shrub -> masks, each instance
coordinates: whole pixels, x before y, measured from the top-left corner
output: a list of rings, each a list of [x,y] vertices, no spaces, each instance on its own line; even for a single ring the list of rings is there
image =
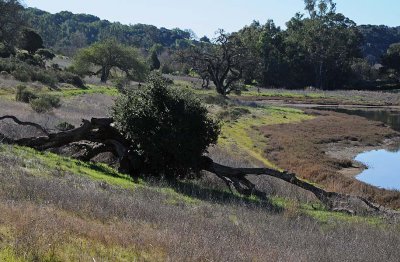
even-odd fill
[[[61,106],[60,99],[59,97],[53,95],[45,94],[44,94],[35,99],[32,99],[30,102],[32,109],[38,113],[42,113],[47,112],[53,109],[53,108],[57,108]]]
[[[18,69],[12,72],[12,74],[15,78],[15,79],[20,81],[23,82],[27,82],[31,80],[30,75],[26,70],[25,72],[25,68],[18,68]]]
[[[77,75],[70,72],[64,71],[61,71],[57,72],[57,78],[59,82],[64,83],[71,84],[77,87],[81,88],[85,88],[85,86],[83,80]]]
[[[36,54],[42,57],[42,59],[49,60],[53,60],[51,59],[55,58],[55,54],[50,50],[41,48],[36,51]]]
[[[7,58],[11,56],[16,54],[15,49],[12,47],[8,45],[1,42],[0,43],[0,57],[3,58]]]
[[[154,175],[160,174],[170,178],[175,177],[184,177],[192,171],[196,171],[199,159],[206,151],[210,144],[216,143],[220,130],[219,124],[208,116],[207,109],[201,105],[200,101],[189,91],[169,87],[165,79],[160,74],[153,74],[149,77],[148,84],[140,90],[131,90],[117,100],[112,112],[116,122],[116,126],[136,147],[132,149],[136,151],[145,161],[150,171]]]
[[[19,85],[18,87],[17,85],[16,100],[17,101],[25,103],[29,103],[32,100],[37,98],[35,94],[32,92],[28,90],[27,90],[26,86],[22,85]]]
[[[243,116],[247,115],[251,113],[251,111],[246,108],[242,107],[236,107],[234,108],[230,108],[219,113],[218,116],[221,119],[227,120],[231,120],[233,121],[237,120]]]
[[[56,128],[57,129],[61,131],[66,131],[71,130],[75,128],[75,126],[67,122],[62,122],[60,123],[55,126]]]
[[[37,81],[42,83],[53,87],[54,86],[58,83],[58,80],[56,74],[52,71],[41,70],[37,70],[32,72],[31,80],[33,81]]]

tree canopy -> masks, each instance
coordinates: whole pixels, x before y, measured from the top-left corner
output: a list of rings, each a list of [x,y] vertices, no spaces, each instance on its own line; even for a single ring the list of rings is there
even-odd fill
[[[234,83],[242,78],[244,68],[250,62],[247,55],[247,49],[243,44],[240,38],[233,34],[227,34],[222,29],[212,43],[207,43],[203,42],[198,45],[193,45],[185,51],[181,53],[181,60],[189,64],[198,74],[204,78],[208,77],[214,84],[218,93],[222,95],[228,95],[234,88]]]
[[[131,148],[141,159],[140,163],[145,163],[149,165],[143,168],[154,174],[163,174],[169,176],[184,176],[191,172],[196,171],[196,167],[199,167],[201,157],[206,151],[209,145],[216,143],[220,129],[219,124],[208,116],[208,111],[194,95],[188,91],[174,88],[169,86],[167,81],[161,75],[154,73],[150,76],[147,84],[139,90],[128,91],[126,95],[120,97],[113,108],[113,117],[117,128],[135,147]]]
[[[27,8],[24,12],[30,25],[43,37],[45,46],[68,55],[74,54],[77,49],[111,38],[118,40],[122,44],[148,49],[157,43],[165,47],[175,47],[178,40],[191,39],[191,32],[176,28],[172,29],[160,28],[150,25],[140,24],[130,25],[126,25],[116,22],[111,22],[92,15],[84,14],[75,14],[65,11],[53,14],[37,9],[31,8]]]
[[[18,44],[19,48],[26,50],[31,54],[35,53],[38,50],[43,48],[43,42],[42,37],[33,30],[32,29],[25,28],[22,32],[21,37],[19,40]]]
[[[74,68],[77,72],[83,75],[86,74],[91,75],[95,74],[100,76],[102,82],[107,82],[111,74],[112,69],[117,69],[126,74],[128,78],[141,81],[145,78],[147,70],[146,66],[142,61],[137,50],[135,48],[123,45],[115,40],[108,40],[96,43],[89,47],[80,50],[75,57]]]
[[[392,44],[388,49],[386,54],[382,57],[383,65],[390,69],[393,69],[397,74],[399,78],[399,82],[400,80],[400,43],[395,43],[397,44]]]
[[[361,47],[362,38],[354,22],[340,13],[335,13],[335,5],[330,1],[324,1],[320,0],[318,4],[314,1],[306,1],[306,8],[310,14],[310,18],[305,18],[301,15],[295,16],[292,20],[287,23],[287,44],[298,50],[298,54],[304,57],[305,62],[308,62],[313,69],[312,73],[314,80],[311,85],[323,89],[336,88],[342,86],[350,69],[350,65],[353,59],[361,56],[360,45]]]
[[[25,24],[22,18],[22,12],[23,8],[19,0],[0,0],[0,41],[6,44],[11,46],[15,45],[18,39],[20,30]]]

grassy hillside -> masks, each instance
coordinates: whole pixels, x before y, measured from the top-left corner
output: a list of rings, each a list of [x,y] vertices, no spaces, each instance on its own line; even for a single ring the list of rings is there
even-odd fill
[[[207,177],[196,183],[185,182],[175,185],[149,181],[133,181],[103,165],[87,164],[47,153],[43,154],[27,149],[2,145],[0,149],[0,220],[0,257],[2,261],[87,261],[93,258],[97,261],[131,261],[135,260],[160,261],[170,260],[177,261],[197,260],[226,261],[248,260],[265,261],[266,257],[276,260],[296,261],[323,260],[352,260],[373,261],[378,259],[395,260],[399,256],[397,247],[400,242],[398,230],[378,219],[353,217],[324,211],[320,206],[274,196],[269,203],[263,203],[255,199],[247,199],[226,193]]]
[[[374,217],[360,217],[326,211],[310,193],[273,178],[250,177],[259,189],[268,193],[269,201],[262,201],[256,197],[246,198],[229,192],[223,182],[206,173],[200,180],[175,183],[152,179],[135,181],[104,164],[82,162],[48,152],[42,153],[26,148],[0,144],[0,261],[267,261],[375,261],[379,260],[397,261],[399,256],[400,234],[397,222]],[[233,166],[272,166],[280,169],[275,159],[266,157],[265,149],[273,140],[264,134],[264,128],[273,130],[278,125],[285,126],[312,122],[316,117],[301,110],[246,101],[253,100],[254,93],[244,94],[242,101],[234,96],[229,100],[222,100],[211,92],[196,91],[206,103],[210,113],[224,122],[219,144],[209,149],[209,154],[216,162]],[[58,94],[62,99],[62,107],[45,114],[37,114],[26,104],[13,101],[14,89],[4,87],[0,100],[1,114],[13,114],[23,119],[37,122],[49,128],[64,120],[78,126],[82,118],[106,116],[116,94],[116,90],[110,87],[91,86],[86,90],[62,89],[53,92],[44,88],[39,92]],[[33,130],[23,130],[7,122],[0,125],[0,131],[16,136],[28,136],[33,134]],[[275,90],[283,97],[290,96]]]

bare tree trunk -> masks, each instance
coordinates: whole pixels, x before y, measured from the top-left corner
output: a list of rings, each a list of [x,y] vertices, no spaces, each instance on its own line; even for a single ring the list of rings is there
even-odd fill
[[[134,177],[141,173],[146,173],[144,168],[147,164],[142,164],[140,156],[129,150],[131,145],[118,130],[113,127],[113,118],[92,118],[90,121],[85,119],[80,127],[65,132],[51,133],[47,132],[44,128],[37,124],[29,122],[23,122],[13,116],[2,116],[0,120],[9,119],[20,125],[31,126],[36,127],[44,133],[44,136],[19,139],[11,139],[0,133],[0,141],[6,143],[29,147],[41,151],[57,148],[73,144],[78,145],[86,150],[84,154],[77,157],[83,160],[89,160],[99,154],[105,152],[111,152],[120,160],[120,171],[127,173]],[[313,193],[329,210],[345,212],[352,214],[381,215],[393,217],[400,217],[399,212],[383,208],[374,204],[363,198],[359,197],[346,195],[333,192],[328,192],[312,184],[298,178],[295,175],[288,172],[281,172],[273,169],[265,168],[233,168],[216,163],[209,157],[203,156],[199,161],[200,170],[207,171],[214,174],[225,182],[230,190],[236,190],[241,194],[248,196],[252,195],[256,195],[262,198],[268,197],[265,192],[259,191],[251,181],[247,179],[247,175],[270,176],[285,181],[291,184]]]
[[[110,73],[110,69],[109,69],[106,67],[102,67],[101,72],[101,82],[106,83],[109,77]]]

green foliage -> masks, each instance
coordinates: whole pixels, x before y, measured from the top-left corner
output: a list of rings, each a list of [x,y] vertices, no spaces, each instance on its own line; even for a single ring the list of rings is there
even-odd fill
[[[241,79],[243,75],[243,70],[253,62],[248,54],[248,50],[241,39],[237,34],[228,34],[223,31],[225,30],[220,30],[214,44],[208,44],[203,42],[199,45],[192,45],[188,48],[180,53],[180,61],[187,64],[203,79],[209,78],[214,84],[218,93],[225,96],[235,89],[235,83]]]
[[[14,46],[18,39],[21,28],[23,27],[25,22],[22,16],[23,7],[20,2],[21,1],[15,0],[9,0],[5,1],[1,0],[0,3],[0,43],[4,43],[9,46]]]
[[[59,82],[64,83],[68,83],[80,88],[85,88],[84,84],[81,78],[75,74],[69,72],[51,69],[46,69],[40,66],[35,66],[19,59],[15,58],[0,58],[0,71],[5,71],[12,75],[18,80],[22,82],[34,81],[38,81],[44,84],[51,86],[55,86]],[[23,54],[31,58],[31,55],[22,52],[21,57]]]
[[[33,30],[29,29],[23,29],[21,38],[18,43],[19,47],[24,50],[27,50],[30,54],[34,54],[37,50],[43,48],[43,41],[40,35]]]
[[[75,126],[67,122],[62,122],[60,123],[55,126],[56,128],[57,129],[61,131],[66,131],[71,130],[75,128]]]
[[[160,60],[159,62],[158,56],[156,51],[153,51],[150,56],[149,60],[150,64],[150,70],[156,70],[160,69],[161,65]]]
[[[56,74],[56,75],[58,82],[64,83],[71,84],[79,88],[85,88],[85,85],[82,79],[77,75],[73,73],[65,71],[58,71]]]
[[[383,57],[383,64],[389,68],[396,70],[400,75],[400,43],[395,43],[397,44],[392,44],[388,49],[386,54]]]
[[[111,70],[116,68],[125,73],[128,78],[135,80],[142,80],[145,78],[147,71],[146,65],[142,62],[136,49],[121,44],[115,40],[106,40],[106,41],[93,44],[93,45],[87,48],[81,49],[75,57],[74,70],[81,75],[91,74],[99,74],[102,82],[107,82],[107,81],[111,75]],[[100,67],[100,70],[96,72],[92,72],[92,70],[95,66]]]
[[[4,43],[0,42],[0,58],[7,58],[11,56],[16,54],[16,52],[14,48],[14,47],[8,45]]]
[[[27,82],[31,80],[29,73],[25,71],[22,69],[17,69],[17,70],[12,72],[12,74],[15,78],[15,79],[20,81],[23,82]]]
[[[30,100],[30,102],[32,109],[38,113],[44,113],[50,111],[54,108],[57,108],[61,106],[61,102],[59,97],[53,95],[47,94],[43,94],[38,97],[38,98]]]
[[[26,51],[19,51],[16,56],[17,59],[30,65],[35,66],[44,67],[44,62],[41,57],[37,55],[33,55],[25,52]]]
[[[36,51],[36,54],[42,57],[42,59],[47,60],[53,60],[51,59],[55,58],[55,54],[51,51],[52,50],[46,49],[41,48]]]
[[[54,87],[58,82],[56,73],[54,71],[44,70],[40,70],[36,71],[33,71],[31,75],[31,80],[33,81],[37,81],[52,87]]]
[[[350,66],[353,59],[359,57],[361,53],[359,48],[361,44],[362,37],[354,22],[340,13],[335,13],[335,5],[330,1],[314,1],[310,0],[311,5],[306,7],[310,14],[311,18],[303,18],[303,16],[298,14],[287,23],[286,51],[291,71],[299,73],[294,78],[307,86],[311,85],[323,89],[329,89],[341,87],[349,80],[351,70]],[[319,2],[318,6],[315,2]]]
[[[210,39],[206,36],[204,36],[199,39],[200,42],[211,43]]]
[[[362,49],[364,57],[372,64],[381,63],[381,58],[386,52],[390,45],[396,43],[400,42],[400,27],[390,27],[382,25],[361,25],[357,27],[363,35],[364,40],[362,44]]]
[[[76,49],[82,48],[100,41],[111,38],[115,38],[120,42],[127,45],[149,49],[156,44],[160,44],[164,47],[173,47],[178,39],[190,39],[190,33],[179,29],[174,29],[158,28],[154,26],[141,24],[131,25],[123,25],[119,23],[112,23],[106,20],[101,20],[96,16],[85,14],[75,14],[65,11],[54,14],[32,8],[28,8],[24,10],[27,20],[42,37],[46,46],[63,53],[73,54]]]
[[[37,96],[32,92],[28,90],[27,91],[27,87],[23,85],[18,85],[20,86],[17,86],[16,96],[15,100],[21,102],[25,103],[29,103],[32,100],[37,98]]]
[[[189,171],[196,171],[199,159],[206,151],[209,145],[216,143],[220,130],[219,124],[208,116],[207,110],[193,94],[185,90],[179,90],[169,86],[164,78],[157,74],[152,74],[149,78],[147,85],[139,90],[129,92],[125,95],[120,97],[113,108],[113,116],[116,122],[116,127],[137,147],[131,148],[141,156],[148,165],[150,170],[154,175],[163,174],[169,177],[176,176],[182,177],[187,175]]]
[[[225,120],[231,121],[235,121],[242,117],[243,116],[250,114],[251,112],[250,110],[244,107],[234,107],[226,110],[221,111],[218,115],[219,118]]]

